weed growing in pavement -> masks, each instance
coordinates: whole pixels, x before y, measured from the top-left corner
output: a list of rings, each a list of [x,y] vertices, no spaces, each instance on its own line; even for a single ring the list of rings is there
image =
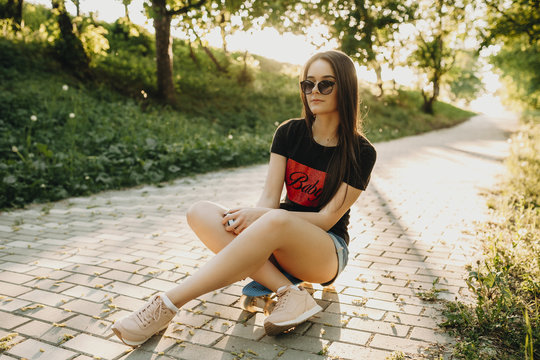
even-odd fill
[[[439,289],[435,287],[438,283],[440,279],[436,278],[433,282],[432,284],[432,288],[429,290],[422,292],[418,292],[416,295],[420,298],[425,301],[432,302],[434,302],[438,300],[438,294],[441,292],[447,291],[447,289]]]
[[[445,313],[447,320],[441,325],[454,331],[461,339],[455,346],[454,353],[458,358],[471,359],[514,359],[518,358],[529,360],[540,357],[540,228],[540,112],[523,114],[521,129],[511,137],[511,154],[507,160],[509,177],[504,183],[500,191],[491,197],[490,206],[493,210],[494,221],[486,224],[479,231],[480,237],[484,242],[485,254],[484,259],[471,266],[467,283],[476,298],[476,304],[471,306],[458,302],[447,302]]]

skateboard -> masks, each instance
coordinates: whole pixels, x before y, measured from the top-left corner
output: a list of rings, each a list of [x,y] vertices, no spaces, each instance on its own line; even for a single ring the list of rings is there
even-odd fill
[[[243,287],[242,291],[242,295],[240,298],[240,305],[242,309],[251,312],[255,312],[261,310],[267,315],[269,315],[275,305],[276,301],[274,292],[263,285],[255,281],[252,281]],[[306,288],[308,291],[313,289],[312,284],[304,282],[287,273],[283,274],[295,285],[302,284],[302,287]]]

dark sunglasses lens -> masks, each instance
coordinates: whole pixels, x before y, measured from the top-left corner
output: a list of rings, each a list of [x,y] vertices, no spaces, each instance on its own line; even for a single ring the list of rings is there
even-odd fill
[[[324,80],[320,82],[319,81],[318,86],[319,92],[324,95],[327,95],[331,93],[333,89],[334,83],[334,82],[328,80]]]
[[[301,89],[303,93],[307,95],[312,93],[312,91],[315,85],[313,82],[305,80],[301,82]]]

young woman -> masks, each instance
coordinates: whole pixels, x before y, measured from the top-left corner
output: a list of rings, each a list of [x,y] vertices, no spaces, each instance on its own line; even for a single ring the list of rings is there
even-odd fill
[[[155,296],[140,309],[115,323],[111,329],[127,345],[136,346],[143,343],[154,334],[167,327],[179,308],[192,299],[240,280],[249,277],[277,293],[278,301],[272,313],[265,319],[264,325],[267,335],[276,335],[298,325],[322,310],[306,290],[291,283],[282,270],[304,281],[326,285],[331,284],[347,264],[349,236],[347,232],[349,209],[366,187],[376,158],[375,148],[359,132],[358,109],[358,88],[355,68],[350,58],[337,50],[315,54],[305,66],[300,84],[304,118],[286,121],[276,131],[272,144],[268,172],[262,195],[255,207],[230,209],[210,202],[198,202],[188,210],[187,219],[190,226],[205,245],[217,255],[195,273],[173,289]],[[284,183],[287,190],[286,201],[279,203]]]

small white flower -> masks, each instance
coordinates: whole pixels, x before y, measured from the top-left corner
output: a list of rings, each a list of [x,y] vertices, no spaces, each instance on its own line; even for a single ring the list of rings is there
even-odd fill
[[[67,84],[64,84],[62,87],[63,90],[66,91],[70,88],[69,87]]]
[[[18,152],[18,148],[16,146],[12,146],[12,151],[16,153]]]
[[[279,124],[279,122],[277,121],[273,123],[275,124],[273,125],[278,126]]]
[[[75,114],[74,113],[70,113],[69,116],[69,118],[73,119],[74,117],[75,119]]]
[[[35,115],[31,115],[30,119],[32,120],[30,121],[36,122],[37,120],[37,116]]]
[[[41,188],[45,188],[47,186],[45,184],[41,184],[40,186]]]
[[[233,139],[233,135],[231,134],[229,134],[228,137],[228,139],[232,140]]]
[[[89,176],[85,176],[85,180],[89,180]]]

